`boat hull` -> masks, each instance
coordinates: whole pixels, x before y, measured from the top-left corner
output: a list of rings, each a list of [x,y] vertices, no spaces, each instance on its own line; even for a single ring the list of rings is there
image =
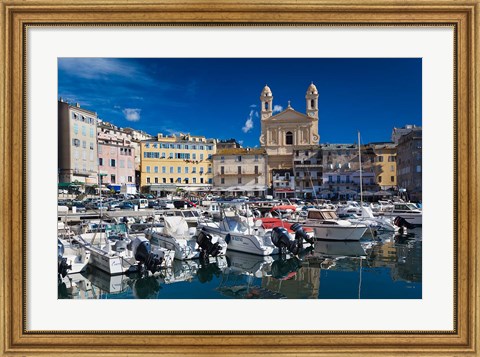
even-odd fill
[[[368,228],[364,226],[353,226],[349,227],[343,226],[314,226],[310,225],[308,226],[314,229],[314,235],[315,239],[321,239],[343,241],[358,241],[364,235]]]
[[[278,254],[278,249],[272,244],[267,245],[262,237],[259,237],[237,233],[223,231],[220,228],[207,225],[202,225],[199,227],[208,233],[212,234],[216,234],[222,237],[226,241],[227,245],[227,251],[234,251],[241,252],[263,256]]]

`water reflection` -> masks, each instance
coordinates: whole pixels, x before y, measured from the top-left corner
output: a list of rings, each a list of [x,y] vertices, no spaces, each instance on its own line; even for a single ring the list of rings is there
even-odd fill
[[[172,266],[153,276],[146,277],[130,275],[111,276],[98,270],[89,268],[86,273],[69,275],[58,284],[58,299],[100,299],[105,298],[140,299],[223,299],[268,299],[285,298],[289,299],[346,298],[422,298],[422,251],[421,228],[406,236],[383,236],[360,242],[317,241],[314,247],[304,251],[299,256],[260,256],[230,251],[223,257],[211,258],[207,261],[196,260],[180,261],[176,260]]]

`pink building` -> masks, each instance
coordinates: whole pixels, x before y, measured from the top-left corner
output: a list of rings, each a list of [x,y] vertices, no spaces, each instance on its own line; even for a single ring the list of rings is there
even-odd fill
[[[135,186],[135,150],[129,138],[121,133],[118,128],[114,127],[107,123],[103,123],[99,125],[97,133],[98,143],[98,166],[101,177],[102,184],[116,191],[120,191],[122,186]]]

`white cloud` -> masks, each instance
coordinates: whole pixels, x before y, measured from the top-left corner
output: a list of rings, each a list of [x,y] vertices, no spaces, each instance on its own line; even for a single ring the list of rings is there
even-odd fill
[[[248,133],[253,127],[254,126],[253,121],[253,117],[256,116],[258,117],[258,112],[252,109],[246,121],[244,127],[243,125],[242,130],[244,133]]]
[[[255,104],[253,104],[248,107],[252,108],[257,108],[257,105]]]
[[[132,64],[123,62],[117,59],[105,58],[60,58],[58,61],[58,65],[60,69],[65,71],[72,75],[86,79],[95,79],[101,76],[109,76],[113,75],[130,78],[136,75],[139,75],[138,69],[134,66]]]
[[[277,113],[283,111],[283,107],[280,105],[274,105],[273,109],[273,113]]]
[[[128,121],[136,122],[140,120],[140,115],[141,109],[135,108],[126,108],[122,110],[122,111],[125,116],[125,119]]]

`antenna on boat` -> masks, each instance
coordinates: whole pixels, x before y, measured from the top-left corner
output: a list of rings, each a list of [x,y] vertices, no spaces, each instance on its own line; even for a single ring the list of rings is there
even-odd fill
[[[360,131],[358,131],[358,145],[359,161],[359,165],[360,171],[359,169],[360,177],[360,199],[361,207],[363,207],[363,190],[362,175],[362,171],[361,152],[361,146],[360,135]]]

